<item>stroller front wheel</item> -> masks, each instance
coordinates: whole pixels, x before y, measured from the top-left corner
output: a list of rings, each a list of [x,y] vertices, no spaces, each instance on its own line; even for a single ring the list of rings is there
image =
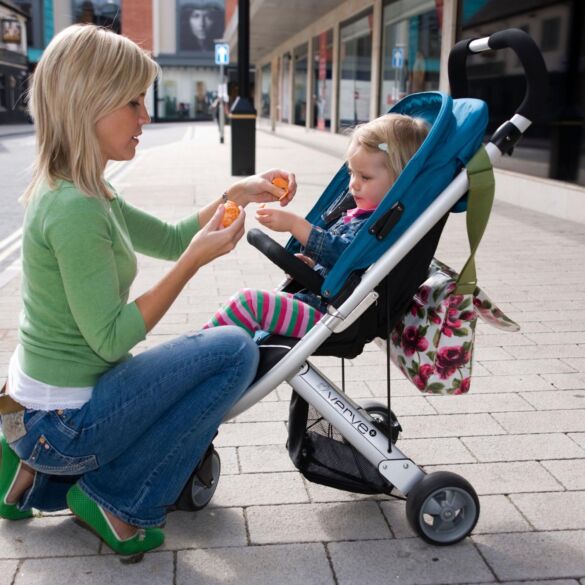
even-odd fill
[[[409,493],[407,498],[406,509],[407,518],[411,526],[419,536],[429,543],[437,545],[449,545],[458,542],[470,534],[478,521],[480,508],[479,500],[475,491],[469,482],[459,475],[449,472],[434,472],[424,477]]]

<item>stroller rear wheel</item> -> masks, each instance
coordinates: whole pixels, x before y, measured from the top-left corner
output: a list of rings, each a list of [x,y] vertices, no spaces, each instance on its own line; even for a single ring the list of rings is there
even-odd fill
[[[377,429],[386,435],[388,431],[388,423],[390,420],[391,434],[391,439],[393,444],[397,442],[402,428],[395,413],[382,403],[371,400],[366,401],[360,401],[361,406],[372,418]]]
[[[479,517],[480,506],[476,492],[469,482],[459,475],[449,472],[434,472],[424,477],[409,493],[407,498],[406,509],[407,518],[412,528],[427,542],[437,545],[449,545],[458,542],[470,534],[476,524]]]
[[[175,505],[177,510],[190,511],[197,511],[203,509],[211,500],[217,488],[221,470],[221,463],[219,455],[211,445],[202,461],[191,475],[179,497]]]

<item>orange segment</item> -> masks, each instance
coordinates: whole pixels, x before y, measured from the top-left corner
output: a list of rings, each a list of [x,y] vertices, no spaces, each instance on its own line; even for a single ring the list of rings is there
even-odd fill
[[[280,200],[284,198],[288,193],[288,182],[284,179],[281,177],[277,177],[272,180],[272,184],[281,189],[284,191],[282,195],[278,198]]]
[[[240,210],[238,206],[235,202],[228,200],[225,204],[225,210],[222,222],[223,227],[227,227],[231,225],[238,217],[240,213]]]

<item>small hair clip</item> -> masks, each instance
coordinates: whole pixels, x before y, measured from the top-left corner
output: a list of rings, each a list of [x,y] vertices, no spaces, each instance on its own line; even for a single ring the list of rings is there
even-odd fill
[[[386,143],[381,143],[377,145],[378,149],[387,153],[388,153],[388,144]]]

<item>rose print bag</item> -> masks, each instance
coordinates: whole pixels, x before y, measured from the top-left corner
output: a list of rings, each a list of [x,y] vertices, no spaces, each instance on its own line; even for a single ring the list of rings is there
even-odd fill
[[[494,177],[489,158],[482,147],[470,162],[467,168],[470,186],[468,195],[467,228],[471,254],[460,275],[444,264],[435,259],[431,264],[428,278],[420,287],[403,319],[392,332],[390,339],[392,360],[409,380],[421,391],[438,394],[462,394],[468,392],[471,379],[475,329],[478,316],[498,328],[510,331],[519,331],[519,326],[501,312],[477,286],[476,270],[474,256],[486,227],[494,196]]]

